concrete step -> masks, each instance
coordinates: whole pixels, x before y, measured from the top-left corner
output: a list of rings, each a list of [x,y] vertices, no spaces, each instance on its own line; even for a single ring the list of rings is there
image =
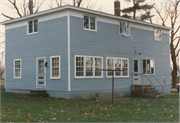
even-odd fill
[[[160,94],[156,95],[152,95],[152,98],[164,98],[164,95]]]

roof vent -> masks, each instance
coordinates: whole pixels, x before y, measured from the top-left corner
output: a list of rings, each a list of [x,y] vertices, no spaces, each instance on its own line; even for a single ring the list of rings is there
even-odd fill
[[[115,2],[114,0],[114,15],[119,16],[121,16],[120,11],[120,1],[116,0]]]

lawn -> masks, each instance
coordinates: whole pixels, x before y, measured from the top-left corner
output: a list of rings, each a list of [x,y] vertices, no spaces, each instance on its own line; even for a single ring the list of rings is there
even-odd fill
[[[5,93],[4,87],[1,90],[1,121],[4,122],[41,122],[39,121],[46,122],[104,122],[179,122],[179,95],[178,93],[165,96],[165,99],[154,99],[132,98],[115,98],[113,106],[110,99],[100,99],[96,101],[92,100],[68,100],[52,98],[37,98],[29,97],[26,95],[9,93]]]

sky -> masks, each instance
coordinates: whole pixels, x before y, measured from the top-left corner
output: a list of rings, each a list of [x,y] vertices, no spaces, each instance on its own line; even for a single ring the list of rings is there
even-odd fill
[[[92,5],[93,4],[96,6],[95,9],[101,8],[99,7],[102,6],[102,10],[101,11],[111,14],[114,14],[114,1],[116,0],[90,0]],[[16,17],[17,17],[17,15],[16,11],[11,9],[10,7],[11,7],[8,1],[9,0],[0,0],[0,13],[4,13],[11,16]],[[45,10],[50,9],[50,5],[52,0],[45,0],[45,1],[42,6],[41,5],[40,11],[44,11]],[[147,0],[145,1],[149,4],[155,3],[158,8],[162,7],[161,6],[161,2],[164,0]],[[122,9],[132,6],[132,2],[125,2],[125,0],[120,0],[121,4],[121,9]],[[157,24],[161,24],[161,21],[160,21],[158,16],[157,16],[153,18],[153,23]],[[4,21],[8,19],[2,16],[0,16],[0,22],[3,21]],[[17,0],[17,3],[18,5],[22,4],[24,0]],[[4,26],[0,25],[0,32],[4,32]],[[72,4],[73,2],[73,0],[63,0],[66,1],[68,4],[68,2]],[[4,40],[4,38],[2,37],[0,37],[0,42]],[[170,20],[167,21],[167,27],[170,23],[168,21]],[[86,3],[81,3],[85,6],[88,2]],[[4,49],[0,47],[0,51],[4,50]],[[152,11],[152,14],[155,14],[155,11]],[[89,0],[85,0],[83,1],[87,1]],[[40,0],[38,1],[43,1],[41,0]],[[29,0],[25,0],[27,1]],[[179,19],[180,21],[180,18]],[[180,35],[180,32],[179,33]]]

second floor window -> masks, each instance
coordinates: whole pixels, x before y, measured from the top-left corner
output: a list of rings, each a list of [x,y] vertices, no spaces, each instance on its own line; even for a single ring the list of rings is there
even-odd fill
[[[28,24],[28,33],[30,34],[39,32],[38,31],[38,20],[31,20],[33,21],[29,21]]]
[[[96,18],[91,16],[84,16],[84,29],[92,30],[96,30]]]
[[[129,23],[125,22],[120,22],[120,35],[122,35],[129,36],[130,34],[130,30]]]
[[[161,41],[161,37],[162,39],[161,35],[162,36],[161,34],[161,30],[155,29],[154,32],[154,36],[155,40]]]

